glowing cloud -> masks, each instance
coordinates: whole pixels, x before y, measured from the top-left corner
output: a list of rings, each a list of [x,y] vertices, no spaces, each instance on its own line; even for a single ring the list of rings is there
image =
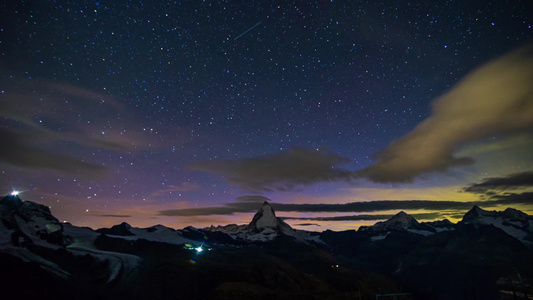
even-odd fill
[[[376,155],[377,162],[369,167],[355,173],[355,177],[364,177],[376,182],[407,182],[424,173],[446,170],[451,167],[472,164],[473,160],[468,157],[454,157],[454,150],[461,144],[487,136],[503,134],[514,134],[524,132],[533,128],[533,57],[533,45],[529,45],[489,63],[470,73],[450,91],[434,101],[431,115],[408,134],[395,141]]]

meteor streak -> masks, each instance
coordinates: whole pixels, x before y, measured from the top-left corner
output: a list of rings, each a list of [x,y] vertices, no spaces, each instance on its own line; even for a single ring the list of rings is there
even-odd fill
[[[258,23],[248,29],[236,37],[235,36],[234,41],[238,39],[256,27],[262,23],[263,22],[258,22]]]

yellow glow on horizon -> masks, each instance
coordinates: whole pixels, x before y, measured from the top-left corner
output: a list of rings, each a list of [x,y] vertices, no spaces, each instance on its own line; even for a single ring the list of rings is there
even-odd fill
[[[184,201],[158,204],[150,203],[125,206],[109,204],[106,209],[92,209],[90,214],[79,214],[79,206],[75,205],[80,199],[70,196],[46,195],[46,199],[38,202],[44,205],[51,206],[52,214],[60,220],[69,220],[74,226],[87,226],[94,229],[113,226],[122,222],[126,222],[135,227],[146,228],[159,224],[176,229],[180,229],[190,226],[202,228],[221,225],[236,224],[241,225],[250,223],[256,211],[217,215],[177,216],[169,216],[159,215],[158,211],[195,208],[195,204],[191,201]],[[483,209],[503,211],[507,206],[482,205],[484,200],[475,194],[462,192],[462,186],[457,185],[448,187],[412,188],[350,188],[339,190],[340,195],[322,196],[310,196],[300,195],[272,202],[276,203],[304,203],[315,204],[322,203],[341,204],[345,203],[381,200],[428,200],[437,201],[441,200],[463,202],[474,202],[480,205]],[[276,211],[277,217],[292,217],[301,219],[288,219],[284,221],[296,229],[312,231],[324,231],[328,229],[336,231],[348,230],[352,229],[356,230],[361,226],[369,226],[381,220],[313,220],[319,217],[335,217],[361,215],[394,215],[401,210],[393,210],[370,212],[290,212]],[[441,214],[436,220],[446,218],[455,223],[460,221],[469,208],[461,210],[451,210],[437,211]],[[533,216],[533,205],[507,205]],[[405,209],[406,213],[411,214],[434,213],[430,210],[413,210]],[[517,193],[531,191],[531,189],[515,190]],[[54,205],[59,198],[63,205]],[[31,196],[33,192],[29,191],[28,198],[37,198]],[[417,220],[422,222],[431,220],[427,219]]]

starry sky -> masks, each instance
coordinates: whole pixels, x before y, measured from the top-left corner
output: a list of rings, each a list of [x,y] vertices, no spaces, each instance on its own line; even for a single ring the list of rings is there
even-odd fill
[[[140,227],[161,224],[175,228],[249,222],[264,200],[271,202],[278,215],[295,228],[311,230],[352,229],[379,221],[403,209],[421,220],[448,219],[456,221],[475,203],[492,210],[511,206],[532,214],[533,176],[533,21],[531,1],[346,1],[104,1],[4,1],[0,7],[0,188],[4,194],[20,189],[20,198],[48,205],[56,218],[81,226],[97,228],[125,222]]]

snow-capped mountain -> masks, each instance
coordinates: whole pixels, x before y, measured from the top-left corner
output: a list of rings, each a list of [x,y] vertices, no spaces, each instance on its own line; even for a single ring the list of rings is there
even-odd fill
[[[23,201],[16,195],[9,195],[0,200],[0,238],[1,236],[0,249],[10,246],[14,246],[37,245],[50,248],[57,248],[63,245],[62,225],[51,213],[48,207],[33,202]]]
[[[194,243],[194,241],[183,236],[182,231],[173,229],[162,225],[157,225],[147,228],[139,228],[133,227],[127,223],[124,222],[118,225],[115,225],[110,228],[102,228],[95,231],[113,237],[119,237],[125,239],[131,240],[144,239],[150,241],[163,242],[171,244],[181,245],[187,243]]]
[[[430,222],[422,222],[421,224],[430,226],[430,227],[434,228],[436,232],[448,231],[455,230],[456,224],[453,223],[447,219],[443,219],[443,220],[434,221]]]
[[[108,282],[115,280],[122,274],[135,270],[142,262],[142,258],[132,255],[98,250],[93,244],[99,234],[88,228],[81,228],[59,222],[51,213],[47,206],[28,201],[23,201],[16,195],[9,195],[0,200],[0,251],[21,259],[26,262],[36,263],[42,268],[63,278],[68,278],[71,274],[62,266],[54,262],[56,258],[54,252],[43,251],[42,249],[64,250],[75,256],[82,257],[88,255],[108,266]],[[63,225],[67,228],[66,232]]]
[[[359,229],[359,232],[364,233],[370,236],[372,240],[378,240],[386,238],[392,231],[405,231],[425,236],[433,234],[438,231],[433,227],[423,223],[419,223],[415,218],[408,214],[402,211],[401,211],[389,219],[382,222],[378,222],[372,226],[367,227],[363,226]]]
[[[528,239],[531,235],[532,217],[511,208],[501,212],[491,212],[475,207],[466,214],[459,225],[446,220],[422,223],[402,211],[388,220],[369,227],[339,232],[328,231],[317,233],[295,230],[277,216],[269,203],[263,203],[249,224],[220,226],[202,229],[192,227],[176,230],[160,225],[147,228],[137,228],[125,223],[97,230],[59,222],[46,206],[21,200],[16,196],[8,196],[0,200],[0,268],[0,288],[10,295],[19,295],[21,291],[17,284],[26,280],[34,284],[44,278],[43,288],[31,287],[41,294],[56,290],[53,299],[168,299],[169,295],[181,295],[179,299],[200,298],[228,299],[243,292],[241,299],[249,299],[259,290],[273,297],[286,298],[315,287],[311,294],[318,293],[333,299],[345,299],[357,294],[344,293],[346,286],[367,281],[362,287],[369,291],[365,298],[371,298],[382,289],[382,285],[374,286],[375,274],[368,281],[360,270],[397,275],[399,283],[407,282],[410,286],[431,287],[428,298],[421,295],[420,299],[456,299],[455,294],[449,292],[449,286],[457,286],[463,291],[463,283],[476,279],[475,286],[483,286],[489,296],[482,299],[499,299],[499,279],[507,276],[509,268],[519,271],[525,282],[533,281],[533,257]],[[38,298],[30,293],[24,293],[25,298]],[[441,298],[433,297],[447,293],[452,296]],[[227,297],[211,297],[224,294],[229,287]],[[361,285],[353,288],[361,291]]]
[[[283,234],[293,236],[297,235],[293,228],[289,225],[279,218],[277,218],[273,209],[269,203],[265,201],[262,206],[254,216],[252,220],[249,224],[247,228],[248,232],[252,234],[261,234],[267,236],[273,234]]]
[[[206,230],[223,232],[231,236],[235,239],[250,241],[267,241],[272,240],[280,235],[292,236],[298,240],[304,241],[305,239],[302,234],[293,229],[292,227],[276,216],[275,212],[269,203],[266,200],[254,216],[251,222],[247,225],[237,225],[233,224],[222,227],[222,226],[206,228],[208,229]]]
[[[533,217],[513,208],[508,208],[503,211],[490,211],[484,210],[477,206],[474,206],[471,210],[466,213],[461,222],[461,223],[473,225],[477,227],[485,225],[491,225],[501,229],[508,234],[527,244],[533,243]]]

